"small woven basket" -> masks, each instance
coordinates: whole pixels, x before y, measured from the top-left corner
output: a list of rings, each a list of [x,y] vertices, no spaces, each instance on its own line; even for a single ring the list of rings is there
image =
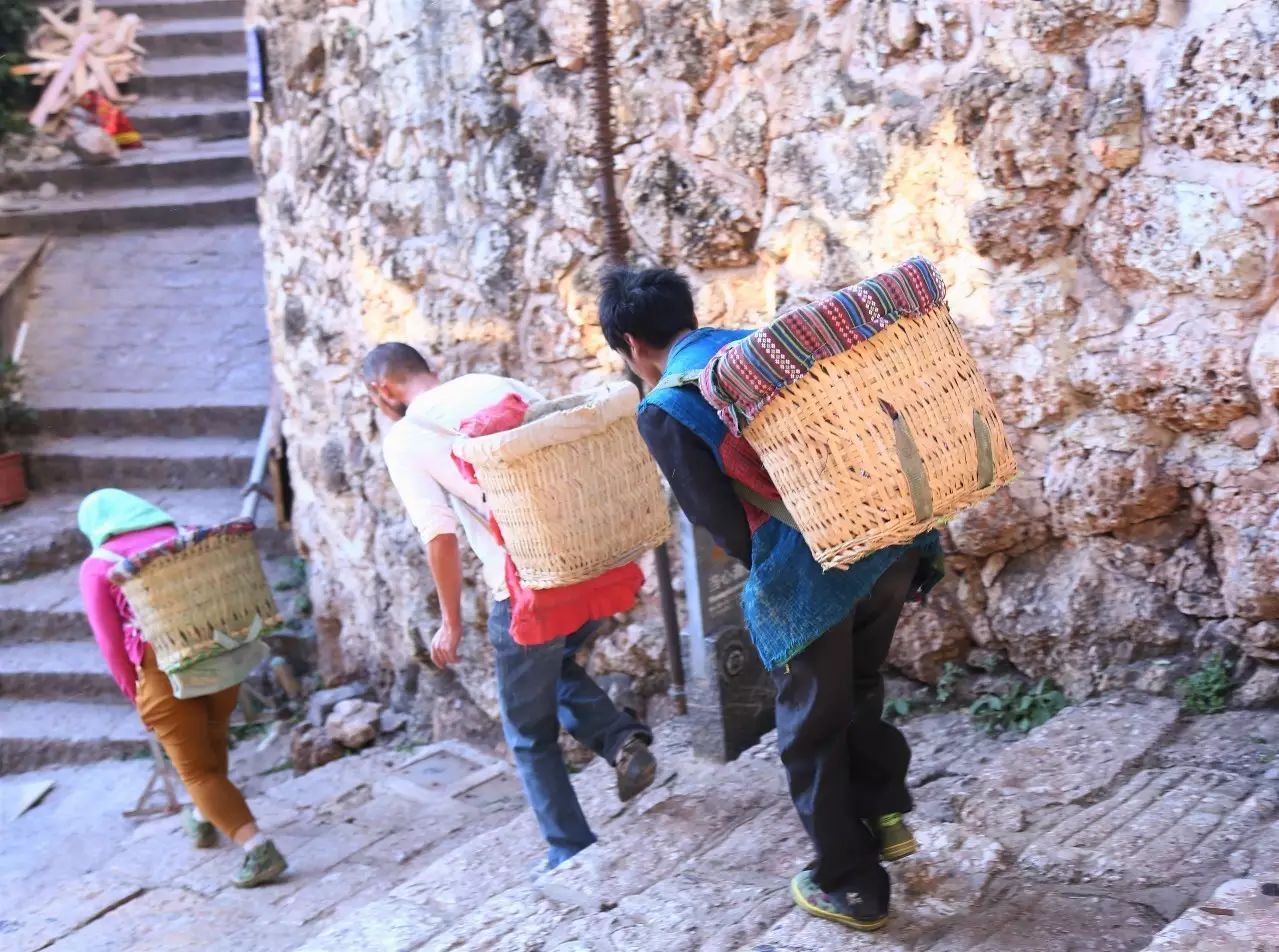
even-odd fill
[[[134,612],[136,625],[153,649],[159,669],[171,674],[228,650],[281,622],[271,589],[267,581],[254,542],[252,521],[239,521],[178,536],[143,551],[120,563],[110,572],[110,580],[120,586]]]
[[[1016,477],[1017,465],[993,399],[944,302],[921,314],[907,315],[845,351],[819,361],[760,411],[742,433],[758,454],[816,560],[826,569],[844,567],[876,550],[907,542],[990,494]]]
[[[523,584],[530,589],[556,588],[585,581],[629,562],[670,538],[672,523],[659,475],[634,422],[639,393],[630,383],[615,383],[588,393],[533,404],[520,428],[457,441],[453,453],[472,465]]]

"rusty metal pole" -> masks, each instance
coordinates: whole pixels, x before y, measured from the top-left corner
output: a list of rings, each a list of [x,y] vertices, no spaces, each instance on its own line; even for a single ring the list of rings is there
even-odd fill
[[[616,190],[610,68],[611,52],[608,0],[590,0],[589,16],[590,40],[590,86],[593,94],[595,126],[595,154],[599,169],[600,202],[604,229],[606,258],[612,266],[624,263],[629,244],[623,224]],[[666,545],[660,545],[654,551],[671,681],[670,694],[678,714],[687,714],[684,667],[669,555]],[[640,381],[628,372],[628,378],[640,388]]]

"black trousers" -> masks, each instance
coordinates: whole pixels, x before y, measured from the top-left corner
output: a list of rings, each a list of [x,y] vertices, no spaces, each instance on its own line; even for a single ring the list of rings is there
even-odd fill
[[[921,555],[912,549],[890,567],[846,618],[825,633],[784,667],[772,671],[777,690],[776,714],[779,748],[794,805],[817,853],[813,879],[827,892],[876,889],[881,880],[877,841],[861,820],[911,810],[912,802],[905,783],[912,753],[902,732],[882,719],[884,688],[881,672],[904,604],[913,589]]]

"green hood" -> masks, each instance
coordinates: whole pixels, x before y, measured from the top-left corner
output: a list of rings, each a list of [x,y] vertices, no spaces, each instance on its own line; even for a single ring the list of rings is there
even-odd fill
[[[110,488],[94,491],[83,500],[78,510],[78,527],[89,539],[95,549],[111,538],[130,532],[174,523],[174,519],[161,509],[139,497],[118,489]]]

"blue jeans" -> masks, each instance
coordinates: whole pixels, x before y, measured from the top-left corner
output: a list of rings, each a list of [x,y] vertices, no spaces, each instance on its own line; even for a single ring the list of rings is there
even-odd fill
[[[495,650],[497,686],[505,739],[513,754],[529,805],[549,846],[547,862],[552,869],[596,841],[574,792],[558,743],[560,725],[586,746],[612,764],[629,737],[638,733],[651,743],[651,733],[642,723],[616,706],[573,657],[596,626],[592,621],[572,634],[538,646],[527,647],[516,644],[510,636],[510,603],[505,600],[494,603],[488,620],[488,637]]]

